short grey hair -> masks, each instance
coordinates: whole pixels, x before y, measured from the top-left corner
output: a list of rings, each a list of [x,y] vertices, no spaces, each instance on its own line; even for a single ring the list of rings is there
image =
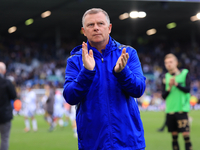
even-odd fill
[[[84,23],[86,15],[91,14],[96,14],[100,12],[102,12],[106,17],[107,23],[110,24],[110,19],[107,13],[107,12],[100,8],[94,8],[87,10],[84,14],[82,18],[82,24],[84,28]]]

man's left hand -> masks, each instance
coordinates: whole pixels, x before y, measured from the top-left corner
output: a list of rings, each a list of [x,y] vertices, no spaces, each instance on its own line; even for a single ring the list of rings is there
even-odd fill
[[[123,48],[121,56],[119,57],[114,69],[115,72],[118,73],[122,71],[125,67],[129,58],[129,54],[127,53],[126,52],[126,48]]]

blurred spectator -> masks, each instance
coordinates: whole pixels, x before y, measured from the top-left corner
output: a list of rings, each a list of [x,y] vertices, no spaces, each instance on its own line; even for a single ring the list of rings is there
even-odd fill
[[[35,114],[37,106],[37,100],[36,93],[32,90],[32,86],[31,83],[28,83],[26,86],[26,92],[24,93],[23,100],[24,106],[23,104],[24,110],[23,109],[24,113],[24,117],[25,127],[24,131],[27,132],[31,131],[30,130],[30,125],[29,118],[31,118],[32,122],[32,127],[34,132],[35,130],[35,133],[38,129],[37,125],[37,121],[35,117]]]
[[[6,67],[4,63],[2,62],[0,62],[0,128],[1,144],[0,149],[3,150],[8,150],[9,144],[9,140],[11,125],[11,121],[13,117],[12,111],[13,109],[11,105],[11,100],[14,100],[16,97],[16,93],[14,85],[12,84],[10,80],[6,79],[4,76],[6,72]]]
[[[55,90],[53,86],[54,85],[47,83],[49,84],[45,84],[44,88],[45,90],[45,94],[43,98],[43,100],[44,98],[46,102],[45,107],[45,119],[49,124],[50,126],[49,131],[53,131],[54,127],[53,116],[54,107],[55,97]]]
[[[10,78],[14,79],[15,83],[17,86],[18,91],[20,91],[20,86],[24,85],[28,81],[35,85],[34,88],[43,88],[45,82],[52,82],[54,86],[58,88],[62,88],[64,80],[65,73],[66,61],[69,56],[69,53],[75,45],[82,43],[82,41],[67,39],[68,42],[62,42],[61,46],[58,50],[56,47],[51,41],[41,41],[31,40],[2,38],[1,36],[0,41],[0,61],[4,61],[8,65],[7,74]],[[179,61],[179,68],[186,68],[190,71],[192,84],[191,85],[191,93],[199,99],[200,99],[200,47],[199,43],[193,44],[188,41],[174,41],[166,39],[150,39],[143,43],[135,41],[131,46],[137,49],[145,77],[147,78],[146,85],[150,92],[151,96],[161,90],[161,77],[166,71],[164,68],[163,60],[164,56],[168,53],[174,53],[178,57]]]

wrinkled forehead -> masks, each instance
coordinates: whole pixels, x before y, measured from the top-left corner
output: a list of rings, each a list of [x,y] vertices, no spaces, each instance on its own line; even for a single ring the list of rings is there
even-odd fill
[[[106,22],[104,23],[109,24],[109,21],[106,16],[103,12],[99,12],[97,13],[87,14],[84,19],[83,21],[83,25],[85,25],[89,23],[100,22]]]

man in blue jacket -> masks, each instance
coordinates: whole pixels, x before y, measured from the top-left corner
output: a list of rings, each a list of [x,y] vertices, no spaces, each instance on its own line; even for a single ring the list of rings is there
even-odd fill
[[[145,146],[144,132],[139,110],[137,104],[136,98],[140,97],[143,93],[145,89],[145,78],[142,71],[140,62],[138,58],[136,50],[131,47],[120,44],[110,37],[110,34],[112,26],[108,14],[103,10],[96,7],[85,12],[82,19],[82,23],[83,25],[82,30],[88,41],[77,47],[72,50],[70,59],[68,58],[66,70],[64,89],[63,94],[67,102],[72,105],[77,105],[76,117],[77,125],[79,150],[143,150]]]

